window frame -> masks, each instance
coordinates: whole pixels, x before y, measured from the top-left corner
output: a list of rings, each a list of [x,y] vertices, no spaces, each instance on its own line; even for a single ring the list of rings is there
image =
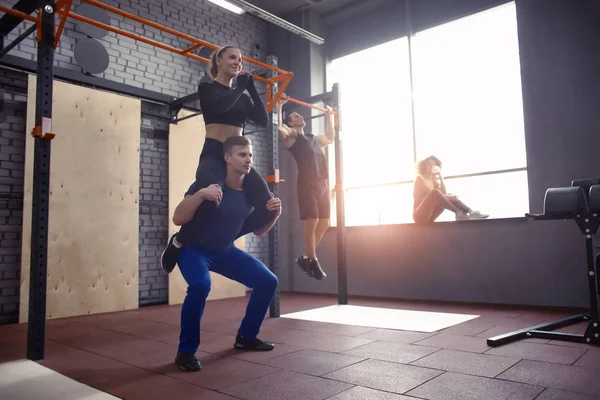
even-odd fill
[[[414,96],[415,96],[414,87],[413,57],[412,42],[415,35],[409,32],[408,36],[402,37],[408,39],[408,47],[407,45],[409,67],[411,94],[411,111],[413,154],[413,161],[416,165],[417,160],[417,154],[418,138]],[[502,169],[486,170],[475,172],[450,175],[444,176],[444,181],[451,181],[455,179],[492,175],[498,175],[519,172],[528,172],[528,161],[526,155],[526,135],[523,142],[525,154],[524,166],[520,167]],[[337,203],[334,196],[335,192],[334,189],[336,185],[335,178],[335,151],[333,148],[326,151],[326,155],[330,166],[331,176],[329,184],[332,195],[330,226],[334,229],[337,225]],[[391,182],[349,186],[344,188],[344,197],[346,197],[346,193],[356,190],[413,184],[415,180],[414,178],[410,180],[400,180]],[[434,29],[440,26],[449,24],[484,13],[492,12],[497,9],[508,7],[512,7],[516,11],[516,1],[511,1],[495,7],[452,21],[429,28],[427,29]],[[337,60],[354,55],[358,53],[367,51],[373,47],[370,47],[354,53],[349,54],[334,60],[329,60],[326,66],[326,82],[333,84],[335,81],[330,67],[331,63]],[[352,225],[346,225],[350,227],[369,226],[415,224],[413,220],[410,222],[398,222]],[[495,220],[518,219],[525,218],[525,211],[522,216],[490,218],[489,220]],[[381,46],[398,40],[402,38],[397,38],[388,41],[376,46]],[[530,203],[526,203],[526,212],[529,212]],[[527,191],[529,197],[529,181],[527,178]],[[347,213],[347,203],[345,200],[344,205]],[[455,222],[453,221],[440,221],[440,223],[447,222]],[[343,100],[342,102],[342,119],[343,117]],[[520,46],[517,42],[517,52]],[[343,160],[346,160],[343,153]],[[343,95],[343,85],[342,87],[342,97]],[[527,133],[523,131],[524,136]]]

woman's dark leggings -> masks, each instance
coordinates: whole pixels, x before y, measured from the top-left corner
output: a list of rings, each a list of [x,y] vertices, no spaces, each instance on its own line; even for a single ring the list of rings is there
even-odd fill
[[[429,192],[427,196],[422,201],[418,207],[413,211],[413,218],[416,223],[434,222],[442,213],[446,209],[456,213],[457,211],[469,212],[470,208],[459,200],[450,200],[439,190],[436,189]]]
[[[250,203],[254,207],[254,211],[246,221],[238,237],[239,237],[263,227],[272,220],[274,214],[267,210],[266,205],[269,199],[273,197],[268,187],[266,182],[253,167],[245,178],[243,184],[243,189]],[[226,164],[224,160],[223,148],[223,144],[217,140],[213,139],[206,139],[202,151],[200,155],[199,164],[196,171],[196,181],[201,189],[216,183],[223,189],[225,183],[226,173]],[[206,201],[198,209],[195,217],[200,220],[204,220],[216,209],[216,203],[212,201]],[[181,238],[185,241],[185,237]]]

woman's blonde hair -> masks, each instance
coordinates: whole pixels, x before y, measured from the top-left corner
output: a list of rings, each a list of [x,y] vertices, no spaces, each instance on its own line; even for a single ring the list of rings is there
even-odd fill
[[[221,57],[226,50],[230,48],[237,48],[234,46],[227,45],[213,52],[210,57],[209,70],[209,74],[213,77],[211,78],[215,79],[218,73],[218,69],[217,58],[221,58]]]

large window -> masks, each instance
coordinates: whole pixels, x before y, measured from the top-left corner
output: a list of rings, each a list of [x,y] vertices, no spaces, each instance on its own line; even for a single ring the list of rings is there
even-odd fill
[[[416,161],[433,154],[442,160],[448,191],[456,194],[471,207],[490,214],[490,218],[522,217],[529,207],[516,11],[514,2],[498,7],[420,32],[411,37],[396,40],[334,60],[328,70],[328,83],[340,82],[342,90],[343,160],[347,225],[370,225],[412,222],[413,188]],[[438,220],[452,220],[453,214],[446,212]],[[330,151],[330,164],[334,163],[334,152]]]

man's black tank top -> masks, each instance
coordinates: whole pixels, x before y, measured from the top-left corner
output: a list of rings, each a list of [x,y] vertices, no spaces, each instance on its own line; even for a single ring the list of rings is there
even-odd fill
[[[299,173],[298,177],[299,183],[309,183],[315,181],[320,181],[328,179],[328,166],[325,154],[322,150],[315,135],[311,134],[303,134],[299,133],[294,143],[289,150],[297,162]]]

